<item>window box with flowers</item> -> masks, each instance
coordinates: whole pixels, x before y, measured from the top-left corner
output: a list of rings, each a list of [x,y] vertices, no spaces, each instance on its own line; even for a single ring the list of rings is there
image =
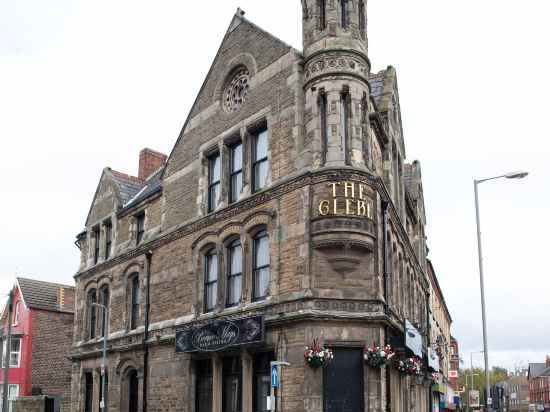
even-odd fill
[[[364,352],[364,359],[366,363],[370,366],[374,368],[381,368],[387,365],[389,361],[393,358],[395,354],[393,350],[389,344],[384,347],[377,346],[374,342],[371,347],[365,347]]]
[[[334,356],[332,350],[322,347],[316,338],[311,346],[307,346],[304,355],[305,360],[308,365],[314,369],[326,366],[329,362],[333,360]]]

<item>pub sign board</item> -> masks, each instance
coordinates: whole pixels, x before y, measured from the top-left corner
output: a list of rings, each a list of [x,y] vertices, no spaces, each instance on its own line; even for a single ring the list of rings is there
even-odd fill
[[[204,352],[217,352],[231,347],[261,343],[265,340],[265,327],[264,316],[260,315],[246,318],[226,320],[217,320],[200,326],[190,327],[176,331],[176,352],[181,353]]]

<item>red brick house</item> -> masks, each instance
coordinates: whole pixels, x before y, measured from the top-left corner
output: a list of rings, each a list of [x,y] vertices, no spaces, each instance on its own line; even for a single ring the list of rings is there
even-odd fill
[[[550,357],[546,356],[546,363],[530,363],[529,366],[528,376],[530,400],[530,410],[543,411],[550,411]]]
[[[11,399],[36,395],[44,395],[54,399],[55,410],[59,410],[63,405],[67,411],[70,400],[70,388],[71,364],[68,358],[73,336],[74,298],[74,287],[22,278],[17,278],[13,291],[13,312],[10,320],[7,304],[2,312],[0,340],[4,355],[8,347],[8,322],[11,322],[10,365],[8,378],[9,388],[9,395]],[[4,369],[0,373],[0,382],[4,383]],[[2,368],[4,361],[4,356],[2,356]]]

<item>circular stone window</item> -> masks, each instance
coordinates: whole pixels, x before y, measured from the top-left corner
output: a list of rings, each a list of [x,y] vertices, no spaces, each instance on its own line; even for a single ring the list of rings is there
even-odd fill
[[[245,68],[240,68],[235,74],[226,87],[224,93],[224,107],[225,111],[230,113],[238,111],[245,102],[249,89],[249,71]]]

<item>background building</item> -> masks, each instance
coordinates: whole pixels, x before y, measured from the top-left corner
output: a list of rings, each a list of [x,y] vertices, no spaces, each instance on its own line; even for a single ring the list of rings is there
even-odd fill
[[[528,371],[529,390],[530,406],[530,410],[543,411],[550,411],[550,357],[547,356],[545,363],[530,363]]]
[[[69,411],[70,403],[71,363],[68,357],[73,339],[74,287],[22,278],[17,278],[13,291],[14,296],[13,307],[11,344],[9,348],[10,366],[8,378],[9,386],[9,395],[11,399],[42,395],[48,397],[53,411],[62,410]],[[1,338],[4,355],[8,349],[8,309],[6,305],[2,313],[2,333]],[[4,382],[4,369],[0,373],[0,382]],[[0,386],[0,395],[4,387]]]
[[[424,361],[431,343],[429,312],[430,283],[427,276],[425,216],[420,162],[407,164],[395,70],[391,67],[371,74],[366,28],[366,2],[303,0],[304,51],[297,51],[244,18],[240,9],[233,18],[179,138],[168,157],[147,148],[141,152],[137,177],[106,168],[103,172],[78,243],[82,260],[76,277],[77,302],[73,349],[72,410],[96,412],[105,389],[108,408],[115,411],[264,412],[270,387],[270,361],[279,360],[291,363],[281,371],[277,400],[281,410],[297,412],[365,411],[424,412],[430,409],[430,376],[403,376],[394,367],[378,368],[367,366],[363,358],[364,345],[391,343],[401,357],[416,355]],[[324,369],[311,368],[304,360],[304,348],[315,343],[334,352],[334,360]],[[105,338],[108,342],[108,369],[101,374],[101,350]],[[94,303],[99,303],[109,308],[107,322]]]

